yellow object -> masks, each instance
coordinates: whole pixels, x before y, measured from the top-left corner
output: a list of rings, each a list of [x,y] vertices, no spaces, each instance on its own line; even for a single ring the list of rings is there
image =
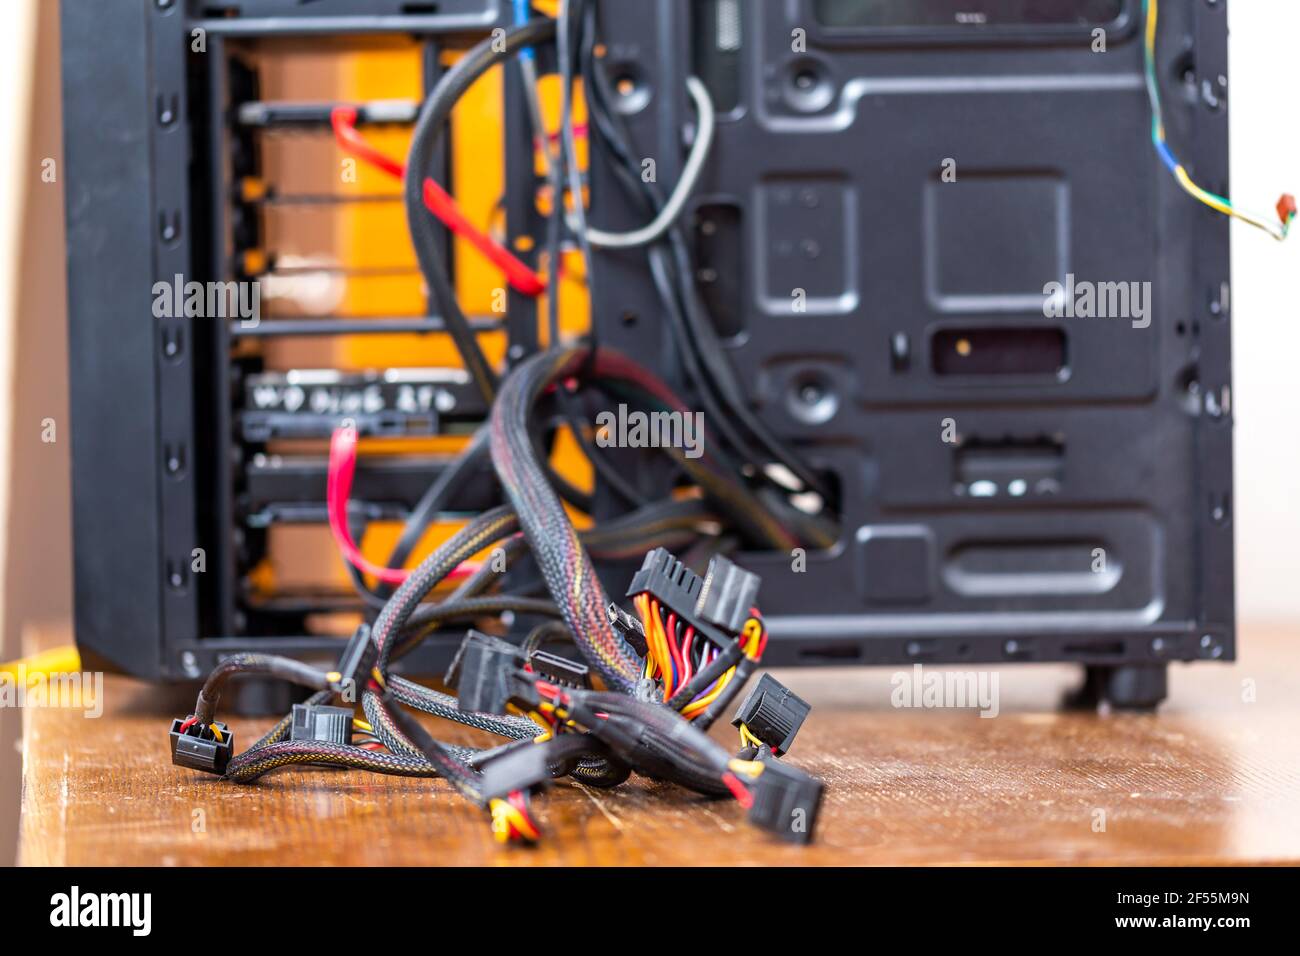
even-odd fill
[[[18,678],[20,667],[25,674],[41,673],[45,674],[72,673],[81,671],[81,659],[75,646],[67,645],[58,647],[7,663],[0,663],[0,673]]]
[[[492,831],[497,842],[506,843],[510,838],[510,825],[513,824],[516,830],[522,838],[535,842],[540,836],[538,831],[517,808],[504,799],[494,798],[488,802],[492,818]]]
[[[765,767],[763,763],[759,761],[748,761],[734,758],[729,761],[728,766],[731,771],[753,778],[756,778],[764,771]]]
[[[698,713],[703,712],[726,688],[735,673],[735,669],[733,666],[720,677],[716,686],[709,694],[694,701],[681,710],[681,714],[689,719]]]

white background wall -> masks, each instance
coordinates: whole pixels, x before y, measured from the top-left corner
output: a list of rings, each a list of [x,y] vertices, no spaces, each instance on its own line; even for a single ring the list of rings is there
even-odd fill
[[[1239,615],[1243,621],[1300,621],[1300,446],[1296,421],[1300,414],[1300,224],[1286,244],[1279,244],[1246,225],[1234,224],[1233,231],[1236,464],[1236,496]],[[1282,192],[1300,193],[1300,3],[1275,0],[1232,0],[1229,6],[1231,34],[1229,88],[1232,134],[1232,196],[1235,202],[1261,212],[1269,211]]]

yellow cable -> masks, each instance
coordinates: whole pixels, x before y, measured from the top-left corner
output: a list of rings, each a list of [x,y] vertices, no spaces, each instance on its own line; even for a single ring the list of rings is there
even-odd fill
[[[52,674],[81,672],[81,660],[75,645],[65,645],[9,662],[0,663],[0,674],[6,674],[14,678],[18,678],[20,667],[25,674]]]
[[[765,768],[763,763],[759,761],[750,761],[734,758],[729,761],[728,766],[733,772],[743,774],[751,778],[755,778],[763,772]]]
[[[658,603],[652,600],[649,602],[651,620],[656,634],[660,658],[659,669],[664,678],[667,696],[671,696],[676,688],[673,679],[673,659],[668,643],[670,639],[665,627]]]
[[[527,839],[534,841],[540,838],[540,833],[532,824],[525,815],[512,806],[512,821],[519,832]]]
[[[642,594],[633,599],[642,621],[648,648],[648,657],[653,660],[656,670],[667,680],[671,670],[670,657],[666,661],[664,655],[667,646],[663,644],[663,637],[656,605],[649,596]]]
[[[504,799],[494,798],[488,802],[492,820],[492,831],[498,843],[507,843],[510,838],[510,828],[512,824],[522,837],[534,841],[540,837],[539,832],[518,809]]]
[[[508,806],[502,799],[494,798],[489,803],[492,821],[492,830],[494,837],[498,843],[507,843],[510,837],[509,830]]]
[[[527,713],[527,716],[540,726],[543,732],[533,738],[535,743],[540,743],[545,742],[553,737],[553,729],[540,712],[534,710]],[[548,705],[544,704],[540,707],[544,708]]]
[[[733,667],[723,673],[716,686],[708,695],[697,700],[686,706],[681,712],[683,716],[690,718],[701,712],[718,697],[727,686],[735,672],[735,668]]]

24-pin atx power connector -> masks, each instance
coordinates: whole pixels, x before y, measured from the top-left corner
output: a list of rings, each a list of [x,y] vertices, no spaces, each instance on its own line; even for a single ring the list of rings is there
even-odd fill
[[[742,632],[756,602],[760,580],[757,575],[741,568],[723,556],[715,554],[702,578],[664,548],[657,548],[649,552],[627,591],[629,597],[646,593],[720,646],[730,642],[720,639],[719,632],[734,637]]]

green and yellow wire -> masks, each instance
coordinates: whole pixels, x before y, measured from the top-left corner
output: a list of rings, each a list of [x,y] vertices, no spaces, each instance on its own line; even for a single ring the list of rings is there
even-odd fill
[[[1282,196],[1277,208],[1279,222],[1273,222],[1267,217],[1257,216],[1236,208],[1229,199],[1206,190],[1195,183],[1185,168],[1176,158],[1166,140],[1155,62],[1159,0],[1144,0],[1145,24],[1145,64],[1146,84],[1152,111],[1152,138],[1157,154],[1184,190],[1199,201],[1223,214],[1240,220],[1267,233],[1280,242],[1288,237],[1290,227],[1297,217],[1296,199],[1289,194]]]

